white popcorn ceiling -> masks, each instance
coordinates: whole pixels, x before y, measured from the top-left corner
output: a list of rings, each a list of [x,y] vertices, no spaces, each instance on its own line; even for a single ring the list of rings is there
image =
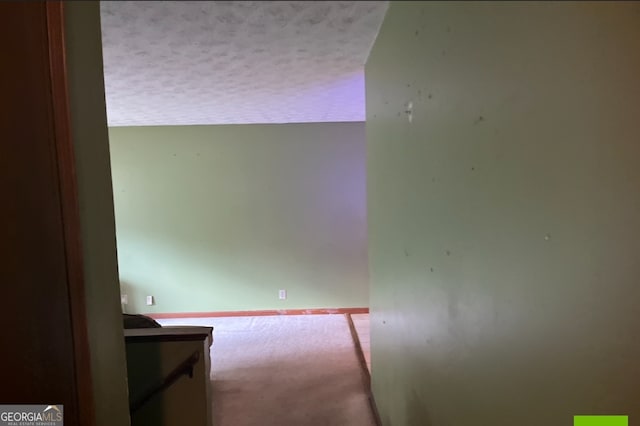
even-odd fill
[[[364,65],[387,8],[387,2],[365,1],[305,1],[283,2],[259,1],[103,1],[101,6],[104,65],[108,121],[111,126],[223,124],[361,121],[365,120]]]

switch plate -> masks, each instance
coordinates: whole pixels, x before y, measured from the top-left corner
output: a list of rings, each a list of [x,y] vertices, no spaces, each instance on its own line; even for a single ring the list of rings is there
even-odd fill
[[[146,299],[146,305],[154,305],[154,297],[152,296],[147,296]]]
[[[122,294],[121,297],[121,304],[126,305],[128,304],[128,298],[127,294]]]
[[[287,296],[286,290],[284,289],[280,289],[279,292],[279,299],[282,300],[286,300]]]

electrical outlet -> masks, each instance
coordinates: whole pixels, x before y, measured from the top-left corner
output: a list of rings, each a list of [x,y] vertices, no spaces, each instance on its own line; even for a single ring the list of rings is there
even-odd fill
[[[146,305],[154,305],[154,297],[152,296],[147,296],[146,299]]]
[[[122,294],[121,297],[121,304],[126,305],[128,304],[128,298],[127,294]]]
[[[287,296],[286,290],[284,289],[280,289],[279,292],[279,299],[282,300],[286,300]]]

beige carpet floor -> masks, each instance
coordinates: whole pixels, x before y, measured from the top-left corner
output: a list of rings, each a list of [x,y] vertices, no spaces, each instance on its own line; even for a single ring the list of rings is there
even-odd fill
[[[304,426],[309,425],[370,426],[375,424],[347,320],[344,315],[300,315],[296,316],[277,316],[177,319],[158,321],[164,325],[206,325],[215,327],[211,352],[214,425],[219,426]]]

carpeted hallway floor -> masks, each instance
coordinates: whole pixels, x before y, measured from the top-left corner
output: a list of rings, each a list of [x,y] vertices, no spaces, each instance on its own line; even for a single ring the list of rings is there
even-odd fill
[[[364,383],[362,368],[358,360],[347,320],[344,315],[296,315],[290,316],[231,317],[158,320],[163,325],[205,325],[214,327],[214,341],[211,352],[214,425],[219,426],[310,426],[319,425],[370,426],[375,424]]]

